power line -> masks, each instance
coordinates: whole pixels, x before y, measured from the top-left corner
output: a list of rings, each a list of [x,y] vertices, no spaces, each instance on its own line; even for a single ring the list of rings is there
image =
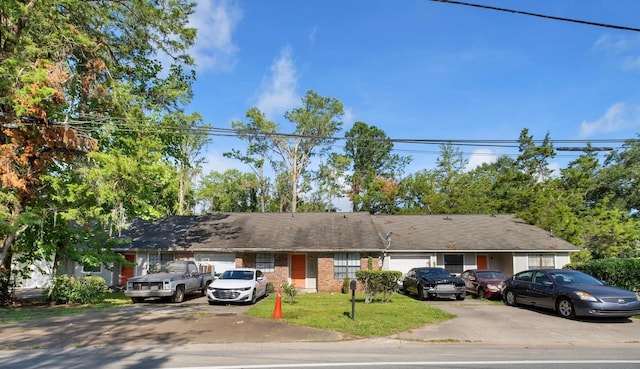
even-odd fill
[[[470,3],[466,2],[449,0],[431,0],[429,1],[437,2],[454,4],[492,10],[526,15],[561,21],[570,22],[594,26],[616,29],[629,31],[640,32],[640,28],[629,27],[602,23],[554,16],[546,15],[537,13],[533,13],[525,11],[516,10],[497,7],[479,4]]]
[[[94,120],[68,120],[64,122],[56,122],[51,120],[43,121],[34,121],[5,116],[0,116],[0,126],[7,128],[17,128],[17,124],[28,125],[50,124],[56,126],[66,126],[72,128],[82,135],[90,137],[92,133],[97,134],[113,132],[149,134],[161,134],[204,135],[212,137],[233,137],[242,139],[236,130],[229,128],[217,128],[209,126],[181,127],[165,127],[159,123],[150,127],[148,125],[136,127],[119,118],[107,118],[101,117]],[[516,139],[509,140],[499,139],[458,139],[452,138],[438,139],[374,138],[352,138],[332,136],[322,136],[302,135],[291,133],[270,132],[254,134],[255,137],[270,138],[279,137],[283,139],[320,139],[337,142],[341,141],[356,140],[362,142],[390,142],[395,144],[420,145],[447,145],[467,147],[519,148],[520,142]],[[614,151],[613,145],[618,146],[630,143],[640,142],[640,139],[602,139],[582,140],[561,139],[549,141],[555,146],[555,151],[581,151],[585,152],[606,151]],[[424,150],[412,149],[402,149],[395,146],[394,151],[421,152]],[[531,140],[535,144],[542,144],[545,140]]]

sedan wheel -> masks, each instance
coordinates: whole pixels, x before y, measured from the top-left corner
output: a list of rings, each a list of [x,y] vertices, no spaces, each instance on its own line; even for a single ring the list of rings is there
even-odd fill
[[[516,306],[517,304],[515,293],[511,290],[507,290],[505,294],[505,303],[509,306]]]
[[[478,287],[478,291],[477,295],[479,299],[485,299],[486,297],[484,289],[481,286],[479,289]]]
[[[557,301],[556,306],[556,310],[559,315],[564,318],[572,319],[575,318],[575,311],[572,303],[569,299],[565,298],[561,298]]]
[[[422,300],[420,301],[426,300],[424,293],[424,288],[420,285],[418,285],[417,288],[417,296],[418,300]]]
[[[255,288],[252,295],[251,303],[254,304],[256,303],[257,299],[257,291]]]

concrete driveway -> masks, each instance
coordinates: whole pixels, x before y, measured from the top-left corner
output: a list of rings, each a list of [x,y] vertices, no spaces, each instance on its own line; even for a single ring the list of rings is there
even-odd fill
[[[463,301],[452,301],[446,300],[425,302],[448,312],[456,314],[457,318],[438,324],[430,325],[392,336],[398,339],[417,340],[435,342],[469,342],[505,345],[543,346],[572,345],[588,345],[603,346],[636,345],[640,350],[640,319],[599,319],[593,318],[574,320],[561,318],[551,311],[521,307],[509,307],[500,302],[473,299],[469,297]]]
[[[208,305],[205,297],[191,297],[181,304],[161,303],[144,303],[122,308],[1,325],[0,349],[27,348],[79,347],[109,345],[186,344],[201,344],[247,342],[261,343],[290,342],[332,342],[351,339],[341,333],[291,325],[279,320],[251,318],[243,314],[250,305]],[[442,300],[423,302],[457,315],[454,319],[442,323],[430,325],[380,339],[388,340],[435,343],[466,343],[496,345],[512,345],[524,347],[593,346],[628,346],[640,348],[640,319],[613,320],[601,319],[569,320],[561,318],[549,311],[507,306],[502,303],[468,298],[463,301]],[[273,304],[272,298],[263,303]]]

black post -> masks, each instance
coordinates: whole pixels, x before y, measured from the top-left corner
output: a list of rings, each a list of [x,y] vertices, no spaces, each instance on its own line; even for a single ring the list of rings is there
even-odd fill
[[[350,284],[350,288],[352,293],[352,309],[351,316],[352,320],[355,320],[355,296],[356,284],[356,280],[351,280]]]

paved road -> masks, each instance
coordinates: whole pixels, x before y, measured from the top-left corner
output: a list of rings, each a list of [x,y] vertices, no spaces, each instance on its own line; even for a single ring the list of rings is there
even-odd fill
[[[250,318],[241,314],[249,307],[245,305],[209,306],[204,298],[193,298],[182,304],[156,303],[138,304],[124,308],[11,324],[0,324],[0,367],[5,368],[192,368],[339,367],[367,366],[376,367],[502,368],[507,367],[538,368],[640,368],[640,321],[590,319],[573,321],[560,318],[549,312],[509,307],[499,303],[469,299],[462,301],[433,301],[425,302],[457,315],[455,319],[387,337],[375,339],[353,340],[338,333],[290,325],[280,321]],[[272,304],[273,298],[260,302]]]

